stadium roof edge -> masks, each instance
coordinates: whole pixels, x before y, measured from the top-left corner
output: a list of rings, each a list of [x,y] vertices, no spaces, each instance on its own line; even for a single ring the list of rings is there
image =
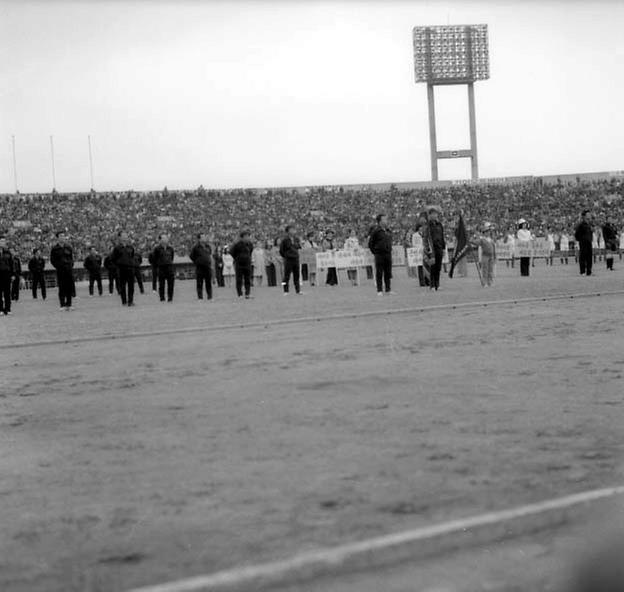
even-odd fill
[[[482,178],[477,180],[464,179],[458,180],[382,182],[372,183],[352,183],[318,184],[291,186],[255,187],[213,187],[205,188],[206,191],[251,191],[257,193],[262,193],[270,191],[295,191],[302,193],[311,190],[323,188],[328,191],[335,191],[341,188],[348,190],[361,190],[384,191],[394,186],[398,189],[413,189],[443,187],[465,185],[507,184],[511,185],[536,180],[552,183],[560,180],[564,183],[595,180],[624,179],[624,169],[614,171],[540,175],[532,175]],[[130,191],[138,193],[153,193],[163,189],[133,190],[135,189],[113,190],[105,189],[97,193],[124,193]],[[38,192],[22,191],[22,195],[46,195],[51,192]],[[167,189],[171,192],[188,191],[195,190],[187,187]],[[75,191],[57,192],[61,195],[66,194],[88,193],[89,189],[84,191]],[[1,196],[8,196],[15,195],[14,193],[2,193]]]

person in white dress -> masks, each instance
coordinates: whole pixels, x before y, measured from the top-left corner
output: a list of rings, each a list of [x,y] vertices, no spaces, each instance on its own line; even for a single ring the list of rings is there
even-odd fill
[[[253,277],[252,279],[254,287],[260,287],[264,282],[266,275],[266,265],[264,245],[263,241],[258,241],[254,247],[252,254]]]
[[[347,250],[356,250],[360,248],[359,241],[356,235],[355,230],[351,229],[349,232],[349,237],[345,240],[343,249]],[[358,278],[357,275],[358,273],[356,268],[348,268],[347,271],[348,278],[351,282],[352,286],[356,286],[358,282]]]
[[[226,287],[232,287],[232,279],[234,275],[234,261],[232,257],[229,252],[228,247],[224,247],[223,252],[223,272],[224,282]]]
[[[560,243],[561,263],[562,265],[565,261],[566,266],[568,264],[569,248],[569,237],[565,230],[562,227],[559,239]]]

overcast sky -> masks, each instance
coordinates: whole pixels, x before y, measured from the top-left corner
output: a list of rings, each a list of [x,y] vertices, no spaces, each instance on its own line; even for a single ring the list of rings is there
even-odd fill
[[[552,2],[296,1],[175,1],[39,2],[0,0],[0,137],[0,192],[14,191],[11,136],[15,135],[18,183],[21,192],[51,190],[50,134],[54,136],[57,190],[65,192],[90,188],[87,134],[92,137],[96,189],[129,189],[264,186],[429,180],[430,172],[426,86],[413,82],[412,27],[418,25],[488,23],[491,79],[476,84],[477,127],[481,177],[624,170],[624,2]],[[437,90],[439,150],[468,147],[466,87],[448,87]],[[440,162],[440,178],[470,177],[469,159]]]

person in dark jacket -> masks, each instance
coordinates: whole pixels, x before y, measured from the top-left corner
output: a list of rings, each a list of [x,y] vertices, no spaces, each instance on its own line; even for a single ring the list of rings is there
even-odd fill
[[[444,252],[446,246],[443,227],[438,218],[439,212],[437,207],[431,207],[428,212],[428,222],[424,228],[423,241],[423,251],[427,256],[433,260],[430,269],[430,289],[439,290],[440,274]]]
[[[613,224],[613,218],[609,213],[606,218],[606,222],[603,227],[602,230],[605,248],[606,269],[613,271],[614,270],[613,266],[614,256],[618,246],[618,241],[617,239],[618,235],[617,230]]]
[[[45,267],[45,260],[40,254],[40,250],[36,247],[33,251],[33,256],[29,261],[28,266],[30,274],[32,293],[34,299],[37,299],[37,288],[40,287],[42,299],[46,300],[46,288],[44,271]]]
[[[8,247],[7,242],[5,237],[0,237],[0,314],[7,315],[11,315],[11,285],[14,275],[14,267],[13,256]]]
[[[244,281],[245,298],[250,299],[251,279],[251,270],[253,245],[249,231],[243,230],[239,236],[239,240],[232,245],[230,249],[230,253],[234,260],[237,295],[241,298],[243,294],[243,283]]]
[[[197,235],[198,242],[193,247],[189,255],[191,260],[195,264],[196,270],[196,284],[197,296],[199,300],[203,299],[204,285],[205,287],[207,301],[212,299],[212,277],[213,255],[212,247],[205,232]]]
[[[301,247],[299,240],[295,235],[295,230],[292,225],[288,225],[285,230],[286,235],[282,240],[279,247],[279,253],[284,261],[284,276],[283,287],[285,296],[289,293],[289,280],[292,273],[294,287],[297,294],[302,294],[300,287],[299,251]]]
[[[89,294],[91,298],[94,294],[94,284],[97,284],[99,296],[102,296],[103,292],[101,271],[102,267],[102,258],[93,246],[88,247],[88,254],[83,263],[84,268],[86,269],[89,275]]]
[[[135,250],[126,232],[120,231],[118,235],[119,240],[111,254],[111,260],[118,270],[119,278],[119,293],[121,297],[122,305],[126,305],[130,307],[134,306],[135,255]]]
[[[329,251],[333,251],[336,247],[334,233],[332,229],[328,229],[321,243],[321,248],[323,252]],[[327,269],[326,281],[326,285],[333,286],[338,286],[338,280],[337,271],[336,267],[331,267]]]
[[[160,301],[165,301],[165,284],[167,284],[167,301],[172,303],[174,291],[174,283],[175,279],[173,263],[174,259],[174,250],[169,244],[169,237],[166,233],[159,236],[159,243],[153,251],[153,260],[158,269],[159,293]]]
[[[151,271],[152,292],[155,293],[157,292],[158,272],[158,268],[154,261],[154,249],[148,255],[148,261],[150,265]]]
[[[51,249],[50,258],[51,265],[56,269],[59,300],[61,310],[71,311],[72,297],[75,289],[74,285],[73,272],[74,259],[72,246],[69,243],[67,235],[62,231],[56,232],[57,244]]]
[[[119,295],[119,274],[118,269],[112,260],[112,250],[104,259],[103,263],[104,267],[107,271],[108,277],[108,285],[109,295],[112,295],[115,290]],[[114,250],[115,243],[113,247]]]
[[[575,238],[579,245],[579,258],[580,274],[590,276],[592,272],[593,253],[592,252],[593,230],[591,224],[589,214],[589,210],[583,210],[581,221],[577,226],[575,230]]]
[[[144,289],[142,273],[141,267],[142,259],[143,261],[141,254],[135,251],[134,262],[135,263],[134,270],[134,276],[140,292],[142,294],[144,294]]]
[[[224,279],[223,270],[224,265],[223,260],[223,247],[219,243],[215,243],[213,256],[214,262],[214,270],[215,280],[217,287],[224,287],[225,283]]]
[[[377,223],[371,230],[368,243],[368,247],[374,255],[375,263],[377,293],[379,297],[383,295],[383,287],[384,283],[386,295],[391,293],[392,261],[392,234],[387,225],[387,218],[385,214],[379,214],[376,219]]]
[[[22,267],[20,258],[16,255],[13,256],[14,274],[11,286],[11,299],[14,301],[19,301],[20,285],[22,277]]]

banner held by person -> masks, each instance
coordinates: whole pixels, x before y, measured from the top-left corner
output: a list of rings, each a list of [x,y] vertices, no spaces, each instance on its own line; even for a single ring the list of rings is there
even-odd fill
[[[471,246],[467,239],[467,235],[463,217],[463,215],[460,215],[458,226],[455,231],[456,245],[451,262],[451,266],[449,272],[449,277],[452,278],[454,270],[458,262],[471,251]]]

